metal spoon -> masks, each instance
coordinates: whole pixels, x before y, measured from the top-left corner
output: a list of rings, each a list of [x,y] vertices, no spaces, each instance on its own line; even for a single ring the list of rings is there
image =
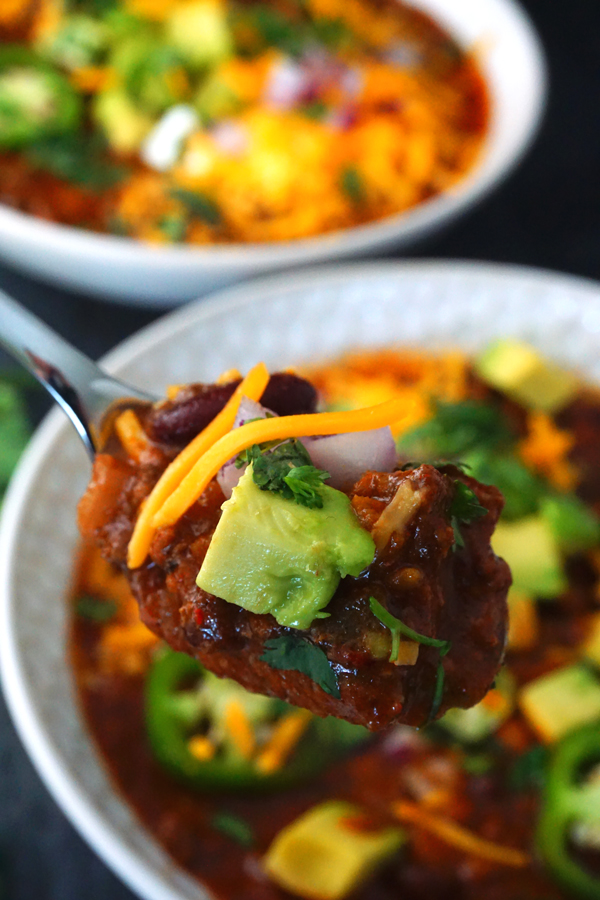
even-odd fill
[[[91,457],[102,450],[110,434],[113,418],[123,409],[154,403],[154,398],[108,375],[94,362],[70,344],[31,312],[0,290],[0,344],[38,380],[70,418]]]

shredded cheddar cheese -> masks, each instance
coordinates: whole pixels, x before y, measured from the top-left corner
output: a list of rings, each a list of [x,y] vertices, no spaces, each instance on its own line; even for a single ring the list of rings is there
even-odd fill
[[[189,739],[188,746],[189,751],[194,758],[201,762],[209,761],[214,758],[217,749],[215,745],[208,737],[200,735],[196,735]]]
[[[574,468],[566,456],[574,444],[574,436],[567,431],[559,429],[548,415],[542,412],[530,412],[527,417],[528,433],[519,448],[521,456],[525,464],[546,476],[552,484],[560,490],[568,491],[573,490],[577,482],[577,476]]]
[[[395,666],[406,665],[415,665],[418,659],[420,646],[418,642],[407,640],[401,640],[399,643],[397,656],[393,661]]]
[[[116,418],[114,425],[115,432],[127,454],[138,463],[144,450],[148,449],[149,443],[148,439],[137,416],[133,410],[127,409]]]
[[[128,548],[128,568],[136,568],[142,565],[150,547],[156,528],[153,522],[156,513],[212,445],[230,430],[233,425],[241,399],[245,396],[252,400],[259,400],[267,386],[269,374],[264,364],[260,363],[248,373],[225,406],[206,428],[186,447],[166,469],[142,507],[135,526]]]
[[[237,750],[244,759],[251,759],[254,754],[256,746],[256,742],[254,732],[243,705],[239,700],[231,700],[227,705],[225,712],[224,722],[225,728]]]
[[[519,868],[527,866],[530,861],[529,856],[521,851],[483,839],[454,821],[423,809],[417,804],[406,801],[397,801],[393,807],[393,812],[401,822],[415,825],[428,831],[447,843],[467,853],[496,864]]]
[[[286,715],[277,723],[269,740],[257,758],[256,763],[256,768],[264,774],[269,774],[282,768],[310,723],[312,715],[308,710],[300,709],[291,712]]]
[[[343,412],[335,412],[276,417],[247,423],[223,436],[199,459],[158,511],[154,512],[151,522],[154,529],[170,525],[179,520],[200,496],[211,480],[228,460],[253,445],[275,440],[373,430],[402,420],[407,413],[403,400],[393,400],[365,409]],[[172,464],[177,465],[179,457]]]

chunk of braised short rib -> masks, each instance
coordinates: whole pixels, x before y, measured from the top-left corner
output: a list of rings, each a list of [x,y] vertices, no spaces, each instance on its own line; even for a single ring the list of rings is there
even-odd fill
[[[80,522],[84,535],[99,544],[105,556],[127,572],[143,621],[175,649],[191,654],[216,674],[234,679],[252,691],[270,694],[323,715],[334,715],[376,730],[396,722],[422,726],[431,714],[440,651],[421,645],[415,666],[389,663],[390,633],[372,614],[368,600],[373,595],[395,616],[419,633],[453,642],[451,650],[444,658],[445,688],[439,715],[451,706],[468,707],[479,701],[490,687],[501,665],[507,630],[506,596],[511,579],[507,565],[490,550],[490,538],[504,502],[497,489],[480,484],[450,467],[441,472],[428,464],[406,472],[364,474],[349,494],[362,525],[372,531],[380,547],[374,562],[360,578],[344,578],[327,608],[330,618],[316,620],[303,635],[324,650],[337,676],[341,697],[336,700],[303,673],[274,669],[261,659],[266,641],[292,631],[278,625],[270,615],[256,615],[202,591],[194,582],[219,518],[223,495],[215,481],[179,522],[156,533],[147,562],[138,570],[126,571],[126,551],[139,506],[176,450],[165,443],[139,465],[107,456],[96,458],[92,480],[80,508]],[[465,547],[456,549],[449,513],[456,478],[470,486],[489,513],[461,527]]]

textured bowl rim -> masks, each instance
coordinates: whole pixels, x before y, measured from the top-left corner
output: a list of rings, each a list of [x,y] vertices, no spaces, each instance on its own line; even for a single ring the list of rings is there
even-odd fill
[[[5,700],[19,736],[39,775],[56,802],[91,847],[128,886],[146,900],[182,900],[179,891],[161,881],[157,874],[131,850],[119,843],[118,836],[102,813],[95,808],[55,750],[48,732],[36,714],[34,703],[35,685],[28,682],[14,634],[13,622],[18,615],[14,596],[15,560],[18,556],[18,538],[29,497],[39,468],[57,439],[72,427],[59,409],[49,413],[34,435],[18,466],[6,496],[0,527],[0,673]],[[310,268],[294,275],[294,290],[303,290],[335,284],[350,284],[356,277],[415,274],[439,281],[450,279],[479,282],[483,279],[514,285],[529,285],[544,289],[558,286],[600,308],[600,283],[582,277],[523,266],[463,261],[426,260],[402,262],[389,261]],[[259,303],[289,287],[289,275],[271,275],[256,281],[219,292],[211,298],[173,311],[126,340],[102,359],[102,363],[108,371],[114,372],[152,348],[158,340],[171,339],[179,332],[215,317],[226,316],[243,306]],[[198,898],[210,896],[200,883]]]
[[[173,266],[193,270],[201,263],[205,272],[219,270],[224,266],[280,267],[324,260],[334,255],[338,258],[367,251],[370,247],[384,245],[400,235],[407,242],[431,229],[439,227],[459,212],[467,211],[502,183],[520,162],[532,144],[539,130],[547,103],[548,87],[548,67],[543,45],[530,16],[518,0],[493,0],[507,11],[524,41],[529,55],[532,88],[530,117],[522,129],[519,141],[512,151],[487,170],[483,166],[485,154],[468,174],[450,189],[405,211],[360,225],[301,239],[260,243],[241,243],[200,246],[175,246],[151,245],[113,235],[85,231],[79,228],[45,221],[0,203],[0,235],[6,231],[29,242],[35,238],[50,248],[62,247],[67,239],[74,252],[88,255],[100,249],[107,263],[130,262],[135,265],[144,265],[150,273]]]

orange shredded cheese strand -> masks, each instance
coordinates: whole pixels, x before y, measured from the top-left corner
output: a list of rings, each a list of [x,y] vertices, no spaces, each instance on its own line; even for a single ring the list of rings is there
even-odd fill
[[[169,401],[175,400],[177,396],[184,386],[180,384],[173,384],[166,387],[165,395]]]
[[[270,739],[256,760],[256,768],[264,774],[269,774],[278,770],[284,765],[311,721],[313,715],[307,710],[298,710],[289,713],[280,720],[274,729]]]
[[[148,439],[137,416],[133,410],[127,409],[118,416],[114,424],[114,429],[119,439],[121,444],[129,456],[137,462],[139,462],[142,452],[148,448],[149,444]]]
[[[252,445],[270,441],[318,435],[324,435],[368,431],[398,422],[407,414],[405,400],[392,400],[375,406],[359,410],[276,417],[247,423],[220,438],[198,461],[151,520],[155,529],[175,523],[200,496],[211,480],[225,463]]]
[[[226,706],[224,718],[224,725],[231,738],[234,745],[244,759],[251,759],[255,751],[256,743],[252,726],[241,702],[237,700],[231,700]]]
[[[399,666],[404,665],[415,665],[418,659],[420,645],[417,641],[401,640],[398,647],[398,653],[396,657],[393,661],[395,665]]]
[[[533,412],[528,415],[527,423],[528,433],[519,446],[520,455],[527,466],[535,469],[545,476],[560,490],[566,491],[573,490],[577,482],[577,473],[567,456],[575,441],[573,434],[557,427],[551,417],[541,412]]]
[[[393,812],[401,822],[413,824],[434,834],[442,840],[465,852],[489,861],[508,866],[518,868],[527,866],[530,861],[529,856],[522,851],[483,839],[453,821],[424,810],[416,804],[406,801],[399,801],[393,805]]]
[[[194,758],[202,762],[212,760],[216,753],[216,747],[208,737],[201,735],[194,735],[188,742],[188,750]]]
[[[128,548],[128,568],[136,568],[141,566],[146,557],[156,529],[153,520],[156,513],[212,445],[232,428],[243,395],[255,401],[260,400],[269,380],[269,374],[264,363],[258,363],[238,386],[230,399],[221,411],[212,421],[169,465],[146,500],[138,516]]]

